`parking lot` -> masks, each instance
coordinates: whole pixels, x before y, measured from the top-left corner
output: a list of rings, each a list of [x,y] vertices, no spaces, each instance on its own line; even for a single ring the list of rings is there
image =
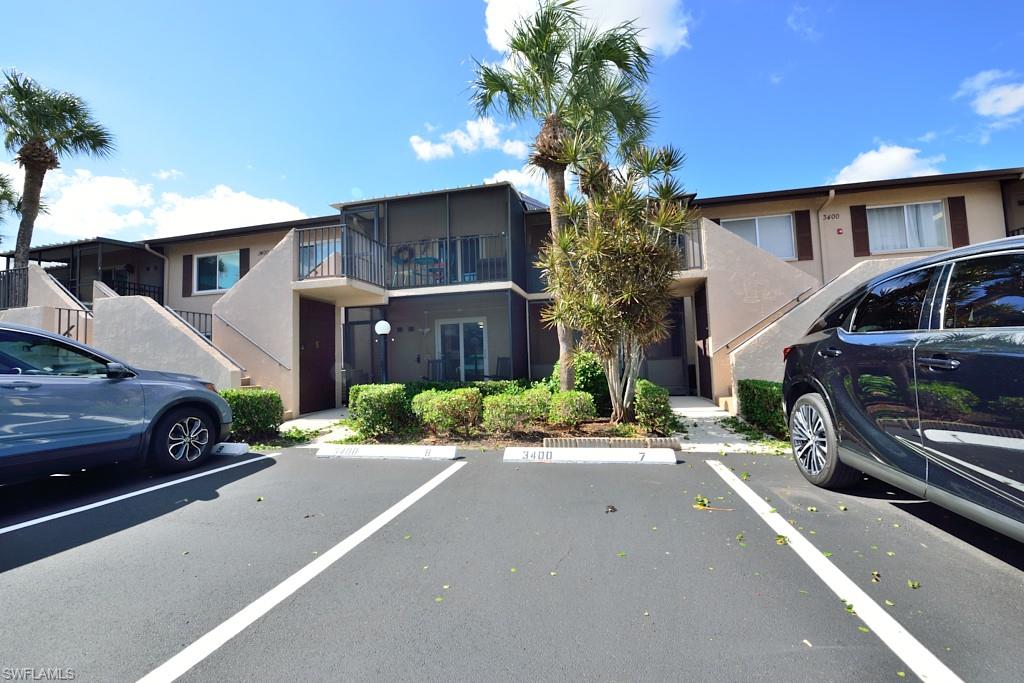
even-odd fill
[[[137,471],[105,470],[4,488],[0,506],[0,601],[8,624],[0,634],[0,669],[72,669],[77,680],[239,680],[243,679],[590,680],[915,680],[915,669],[935,680],[1024,681],[1020,637],[1024,614],[1024,546],[873,480],[840,495],[810,487],[785,455],[687,454],[679,465],[503,465],[500,452],[464,452],[458,462],[319,459],[308,449],[292,449],[273,456],[221,457],[199,471],[168,478]],[[794,526],[784,540],[739,492],[746,486]],[[798,551],[806,541],[833,575],[827,584]],[[880,607],[903,628],[878,634],[867,614]],[[845,590],[836,575],[853,582],[874,604],[833,592]],[[737,477],[721,476],[707,460],[718,461]],[[693,507],[701,495],[711,510]]]

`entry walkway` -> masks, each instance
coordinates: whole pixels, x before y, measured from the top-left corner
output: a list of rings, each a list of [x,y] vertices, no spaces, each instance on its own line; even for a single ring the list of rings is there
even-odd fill
[[[681,439],[681,453],[720,454],[727,453],[777,454],[777,451],[768,445],[748,442],[744,437],[729,430],[719,424],[720,420],[730,417],[729,413],[703,397],[683,396],[671,396],[669,402],[674,411],[683,421],[688,433]]]

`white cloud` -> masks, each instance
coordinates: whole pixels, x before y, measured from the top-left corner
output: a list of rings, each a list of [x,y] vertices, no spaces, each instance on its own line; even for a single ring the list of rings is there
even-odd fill
[[[608,29],[627,21],[634,20],[642,32],[639,38],[644,46],[665,56],[670,56],[685,47],[689,47],[689,26],[692,19],[683,9],[681,0],[588,0],[580,8],[588,21],[599,29]],[[485,0],[487,6],[485,12],[485,32],[489,44],[498,52],[506,53],[508,45],[508,34],[519,19],[534,13],[538,7],[538,0]]]
[[[298,219],[307,217],[300,209],[282,200],[257,197],[243,191],[237,191],[221,183],[202,195],[186,196],[176,193],[162,193],[159,203],[150,213],[150,223],[153,227],[152,236],[163,237],[204,231]]]
[[[525,166],[520,169],[503,169],[484,179],[484,183],[510,182],[519,190],[546,203],[548,199],[548,193],[546,177],[543,171],[533,166]]]
[[[185,175],[182,171],[175,169],[161,169],[152,174],[153,176],[160,180],[170,180],[177,179]]]
[[[945,155],[937,155],[929,157],[921,157],[918,149],[894,145],[880,144],[878,148],[858,154],[852,162],[840,170],[830,181],[837,184],[906,177],[911,177],[940,174],[937,164],[945,161]]]
[[[518,158],[525,158],[528,152],[528,146],[525,141],[513,139],[503,139],[502,131],[509,128],[498,125],[489,117],[481,117],[476,119],[466,121],[464,126],[441,134],[441,141],[437,142],[427,140],[417,135],[410,136],[409,141],[418,159],[426,161],[450,157],[458,150],[464,153],[471,153],[481,149],[498,150]]]
[[[815,23],[816,18],[809,7],[797,4],[792,7],[792,8],[786,19],[787,26],[793,31],[802,37],[811,41],[818,41],[822,36],[821,32],[817,30]]]
[[[1013,72],[994,69],[982,71],[961,81],[960,87],[954,95],[954,99],[974,94],[987,89],[995,82],[1009,78],[1013,76]]]
[[[937,133],[934,131],[928,131],[917,138],[917,141],[924,143],[929,143],[934,141],[937,137]]]
[[[782,83],[784,79],[782,75],[777,73],[772,73],[769,77],[769,82],[773,85],[778,85]]]
[[[971,107],[976,114],[984,118],[985,122],[975,139],[982,144],[987,144],[990,140],[992,131],[1004,130],[1018,125],[1024,118],[1024,83],[1015,72],[993,69],[980,72],[963,80],[953,98],[971,97]]]
[[[280,200],[257,197],[243,191],[237,191],[225,185],[218,185],[206,193],[190,196],[170,192],[156,193],[152,185],[127,177],[96,175],[82,168],[68,172],[56,168],[45,175],[42,200],[48,211],[39,215],[36,222],[37,236],[34,243],[101,236],[137,239],[145,235],[166,236],[300,218],[306,216],[297,207]],[[17,165],[0,163],[0,172],[11,176],[16,188],[20,190],[24,177],[24,171]]]

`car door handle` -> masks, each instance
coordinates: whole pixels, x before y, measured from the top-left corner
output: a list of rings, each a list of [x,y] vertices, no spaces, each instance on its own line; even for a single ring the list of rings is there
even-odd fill
[[[842,350],[834,347],[830,347],[823,349],[819,349],[818,354],[823,357],[836,358],[842,355]]]
[[[918,365],[929,368],[939,370],[955,370],[960,367],[960,361],[956,359],[934,356],[936,357],[926,357],[918,359]]]
[[[12,381],[14,382],[0,383],[0,388],[12,390],[27,389],[33,389],[42,386],[38,383],[26,381]]]

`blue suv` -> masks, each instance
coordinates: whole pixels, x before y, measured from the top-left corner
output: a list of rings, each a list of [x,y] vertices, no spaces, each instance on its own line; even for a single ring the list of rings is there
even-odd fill
[[[0,484],[116,462],[141,460],[165,470],[181,470],[201,464],[209,457],[213,446],[229,437],[232,418],[230,408],[209,383],[192,376],[131,368],[95,349],[51,333],[24,326],[0,323]]]

